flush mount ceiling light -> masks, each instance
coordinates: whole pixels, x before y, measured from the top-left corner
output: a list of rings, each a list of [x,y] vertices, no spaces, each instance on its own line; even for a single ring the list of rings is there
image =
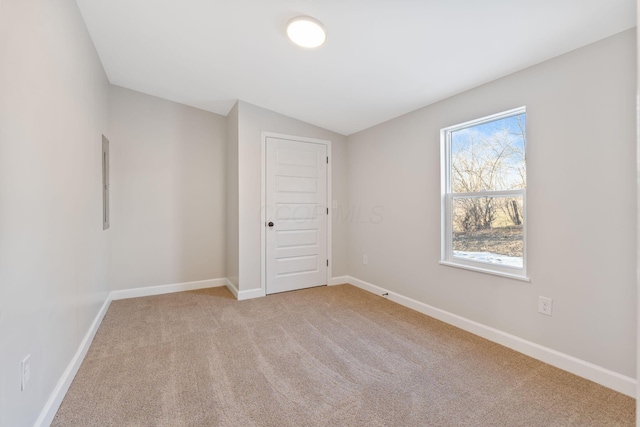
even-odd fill
[[[290,20],[287,26],[287,35],[294,43],[302,47],[309,48],[315,48],[324,44],[326,40],[326,32],[324,26],[316,19],[306,16],[300,16]]]

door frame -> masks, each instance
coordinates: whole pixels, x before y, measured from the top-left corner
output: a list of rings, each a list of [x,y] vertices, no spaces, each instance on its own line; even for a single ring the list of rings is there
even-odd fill
[[[261,134],[261,207],[260,211],[261,231],[261,277],[260,282],[262,295],[266,296],[266,236],[266,148],[267,138],[274,138],[299,142],[322,144],[327,147],[327,156],[329,160],[327,167],[327,178],[326,205],[328,209],[327,222],[327,256],[328,262],[326,282],[329,286],[332,275],[332,221],[333,215],[332,202],[332,166],[331,141],[307,137],[303,137],[263,131]]]

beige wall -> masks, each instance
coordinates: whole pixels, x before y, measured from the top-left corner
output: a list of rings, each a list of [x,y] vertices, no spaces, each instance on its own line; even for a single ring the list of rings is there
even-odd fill
[[[225,257],[226,235],[225,229],[226,201],[226,120],[221,116],[112,85],[110,92],[109,127],[111,171],[111,241],[109,255],[109,279],[112,290],[170,284],[225,277],[226,262]]]
[[[3,0],[0,24],[0,426],[32,426],[67,367],[107,296],[107,240],[109,233],[102,230],[101,157],[101,135],[107,132],[107,79],[74,0],[39,1]],[[20,392],[20,362],[27,354],[31,354],[31,378],[25,392]]]
[[[348,164],[350,204],[362,212],[360,220],[349,222],[349,274],[400,294],[634,378],[636,371],[636,307],[635,264],[636,238],[635,95],[636,69],[635,30],[630,30],[348,137]],[[530,283],[439,265],[440,253],[440,147],[439,132],[441,128],[523,105],[527,107],[528,225],[528,267]],[[552,297],[554,305],[552,318],[537,313],[538,296]],[[368,267],[362,264],[362,254],[368,254]],[[368,217],[375,207],[382,216]]]
[[[332,197],[342,206],[347,204],[346,177],[346,149],[344,136],[317,127],[241,101],[238,104],[239,127],[238,125],[239,170],[239,291],[246,291],[260,288],[261,248],[260,238],[261,234],[261,173],[262,169],[261,148],[261,135],[263,131],[290,135],[323,139],[332,141],[332,172],[333,176]],[[346,224],[334,221],[332,235],[333,277],[347,274],[346,257]]]

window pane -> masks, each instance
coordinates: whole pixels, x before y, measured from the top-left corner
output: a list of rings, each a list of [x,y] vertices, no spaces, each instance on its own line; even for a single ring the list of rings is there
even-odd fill
[[[524,245],[523,234],[523,196],[491,197],[477,197],[457,198],[452,198],[453,250],[453,256],[457,258],[498,265],[523,268],[523,249]]]
[[[526,114],[523,113],[453,131],[450,136],[451,158],[451,192],[469,192],[520,189],[526,187],[525,166],[525,142]]]

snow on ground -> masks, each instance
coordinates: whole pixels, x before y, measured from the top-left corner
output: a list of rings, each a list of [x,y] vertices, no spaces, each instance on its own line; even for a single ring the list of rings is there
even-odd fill
[[[522,257],[512,257],[486,252],[476,252],[452,251],[455,258],[498,265],[521,268],[523,267],[523,261]]]

